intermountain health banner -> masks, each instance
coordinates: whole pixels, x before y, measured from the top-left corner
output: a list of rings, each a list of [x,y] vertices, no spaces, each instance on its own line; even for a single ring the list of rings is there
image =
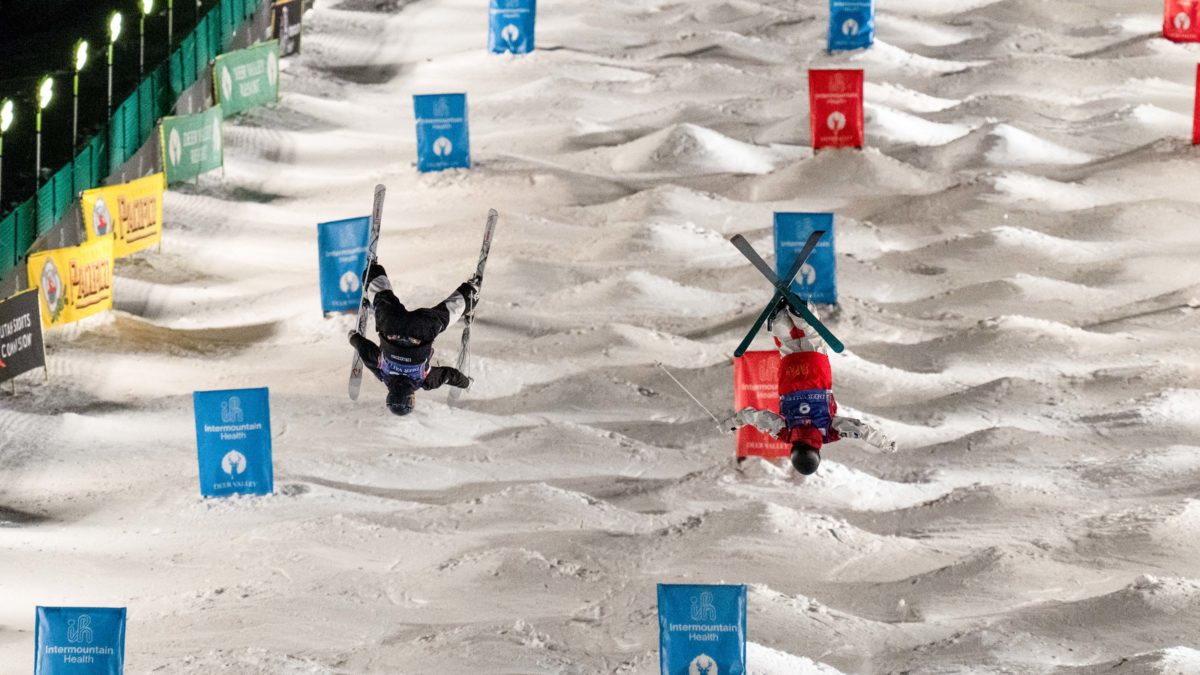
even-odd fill
[[[414,95],[414,110],[416,121],[417,147],[417,167],[420,172],[440,171],[455,168],[470,168],[469,138],[466,94],[444,94],[440,95]]]
[[[662,675],[746,675],[746,624],[747,604],[746,587],[741,585],[680,585],[658,584],[658,611],[660,626],[660,662]]]
[[[0,302],[0,382],[8,381],[26,372],[45,366],[45,357],[37,289],[30,289]]]
[[[1198,21],[1198,7],[1200,7],[1200,0],[1165,0],[1163,34],[1167,39],[1177,42],[1193,42],[1200,41],[1200,21]]]
[[[163,118],[160,128],[160,143],[163,150],[163,165],[168,184],[190,179],[223,165],[222,119],[223,115],[220,104],[196,114]]]
[[[165,175],[161,172],[126,183],[84,191],[81,198],[82,209],[87,241],[94,241],[112,235],[114,259],[124,257],[159,243],[161,239],[163,224],[163,198],[165,187]]]
[[[849,147],[860,148],[864,145],[863,70],[809,70],[810,101],[810,117],[813,149]]]
[[[829,52],[861,49],[871,47],[874,41],[875,21],[875,13],[874,0],[830,0],[830,21],[828,39],[828,48]]]
[[[204,497],[222,497],[238,494],[267,495],[273,492],[273,475],[268,388],[247,389],[194,392],[194,407],[198,452],[200,488]]]
[[[279,42],[275,40],[258,44],[246,49],[229,52],[216,57],[213,67],[215,97],[226,117],[278,99]]]
[[[29,256],[27,266],[28,286],[38,288],[42,303],[41,314],[43,326],[57,326],[74,322],[112,308],[113,262],[113,243],[112,234],[102,238],[76,246],[36,253]]]
[[[809,237],[815,231],[820,230],[825,232],[796,277],[792,287],[800,298],[818,304],[837,304],[836,263],[834,244],[834,217],[832,213],[774,213],[774,233],[777,276],[783,276],[789,270]]]
[[[122,675],[125,649],[126,608],[48,607],[37,606],[36,610],[34,675]]]
[[[536,8],[536,0],[490,0],[490,11],[489,50],[493,53],[510,52],[514,54],[524,54],[534,51]]]
[[[740,410],[748,406],[761,410],[779,411],[780,398],[778,388],[781,360],[778,351],[750,351],[734,359],[734,410]],[[750,426],[743,426],[736,433],[736,457],[758,456],[768,458],[790,457],[791,444],[776,439]]]
[[[360,278],[366,266],[370,225],[370,217],[360,217],[318,224],[319,271],[322,309],[324,313],[355,311],[359,309],[362,297]]]

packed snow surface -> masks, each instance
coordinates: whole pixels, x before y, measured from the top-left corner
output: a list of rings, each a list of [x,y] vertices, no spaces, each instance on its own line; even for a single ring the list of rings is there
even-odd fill
[[[28,673],[35,605],[128,606],[127,673],[657,674],[656,582],[748,584],[750,672],[762,675],[878,673],[1199,673],[1200,486],[1200,314],[1200,165],[1189,142],[1198,46],[1170,44],[1157,35],[1162,3],[1125,0],[880,0],[874,50],[826,55],[826,0],[634,0],[542,2],[536,53],[518,58],[484,53],[487,2],[320,0],[304,22],[304,53],[285,62],[279,103],[226,122],[226,169],[168,193],[163,249],[118,262],[114,313],[49,335],[49,381],[27,375],[0,404],[0,674]],[[754,458],[735,470],[730,439],[654,365],[662,361],[714,411],[732,406],[732,352],[770,289],[724,240],[739,232],[769,255],[772,211],[836,211],[840,307],[826,316],[849,350],[832,358],[839,403],[897,437],[901,451],[882,456],[851,440],[827,447],[816,477]],[[406,304],[436,304],[472,271],[487,208],[501,212],[473,342],[475,388],[452,410],[441,392],[423,395],[409,419],[388,416],[382,386],[368,381],[357,404],[345,397],[351,318],[320,316],[315,223],[369,213],[374,183],[388,185],[379,256]],[[193,390],[270,386],[277,493],[266,498],[200,499],[191,396]],[[813,154],[808,147],[807,68],[865,68],[868,148]],[[417,175],[411,94],[468,92],[474,169]],[[439,342],[438,359],[455,360],[457,327]]]

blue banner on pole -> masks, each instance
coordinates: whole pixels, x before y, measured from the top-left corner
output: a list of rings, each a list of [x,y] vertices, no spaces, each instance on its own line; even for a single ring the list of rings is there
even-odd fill
[[[123,675],[126,620],[126,608],[38,607],[36,609],[34,675]]]
[[[490,15],[489,50],[493,53],[510,52],[514,54],[524,54],[534,51],[536,11],[536,0],[490,0]]]
[[[794,262],[797,254],[813,231],[822,229],[827,233],[822,237],[796,277],[793,287],[794,292],[801,298],[817,304],[837,304],[836,265],[834,242],[834,218],[832,213],[774,213],[775,250],[777,275],[783,276]]]
[[[744,675],[746,671],[746,587],[742,585],[676,585],[658,584],[658,605],[660,628],[660,659],[662,675]]]
[[[268,388],[194,392],[194,402],[201,494],[206,497],[218,497],[240,494],[266,495],[273,492],[273,476]]]
[[[319,271],[322,311],[327,313],[357,311],[361,301],[361,276],[366,265],[370,220],[369,216],[318,223]]]
[[[871,47],[874,41],[875,21],[875,13],[874,0],[830,0],[830,19],[828,39],[828,48],[829,52],[861,49]]]
[[[470,168],[470,156],[466,94],[447,94],[443,95],[414,95],[414,107],[417,131],[417,167],[420,172],[430,172],[456,168]]]

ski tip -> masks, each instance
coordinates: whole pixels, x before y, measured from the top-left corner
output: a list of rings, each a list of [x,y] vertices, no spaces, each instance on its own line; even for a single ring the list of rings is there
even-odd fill
[[[377,184],[374,189],[376,193],[383,192],[386,190],[386,186],[383,184]]]
[[[732,242],[744,241],[745,237],[739,233],[740,234],[735,234],[728,239]]]
[[[497,217],[499,215],[497,210],[493,208],[490,208],[488,212],[488,217],[492,218]]]

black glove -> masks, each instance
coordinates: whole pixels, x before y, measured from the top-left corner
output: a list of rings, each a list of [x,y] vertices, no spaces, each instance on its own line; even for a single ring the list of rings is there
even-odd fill
[[[372,260],[369,265],[366,271],[365,285],[370,285],[372,281],[379,277],[386,277],[386,272],[383,266],[376,261]]]
[[[478,300],[479,286],[476,280],[473,278],[463,283],[457,288],[457,292],[463,297],[466,302],[466,307],[463,314],[471,314],[476,305]]]
[[[466,375],[455,369],[449,369],[449,371],[446,383],[454,387],[465,389],[470,387],[472,380]]]

